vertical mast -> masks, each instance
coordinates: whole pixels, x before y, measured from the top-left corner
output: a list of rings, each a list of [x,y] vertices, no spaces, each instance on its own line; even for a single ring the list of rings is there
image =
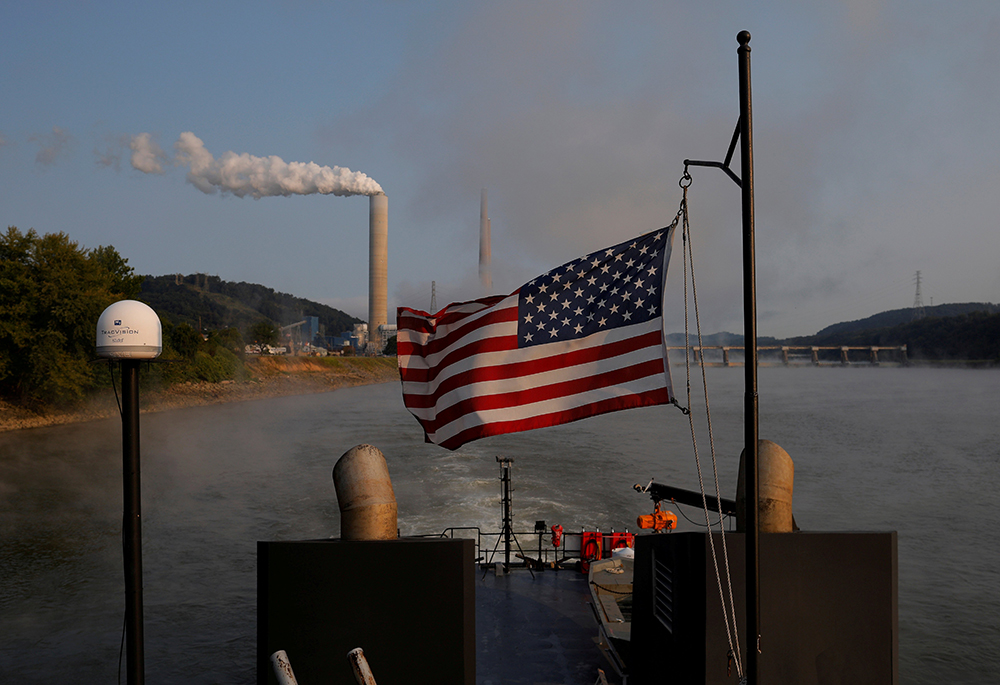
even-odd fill
[[[122,536],[125,573],[126,636],[127,685],[144,685],[144,655],[141,532],[139,406],[139,361],[134,359],[123,359],[121,363],[122,373],[122,429],[123,451],[123,532]]]
[[[742,204],[745,380],[745,479],[746,579],[747,681],[751,685],[758,684],[759,666],[758,654],[760,621],[759,610],[758,437],[757,346],[755,270],[752,107],[749,31],[742,31],[737,35],[739,70],[740,117],[724,162],[685,159],[685,176],[688,166],[720,167],[742,190]],[[739,178],[730,168],[737,141],[741,143],[741,173]]]
[[[752,107],[749,31],[742,31],[737,35],[739,62],[742,215],[743,231],[745,390],[745,458],[746,554],[746,602],[747,620],[748,684],[755,685],[759,682],[759,667],[758,650],[760,629],[759,608],[759,556],[758,503],[759,499],[758,462],[758,407],[754,219]]]

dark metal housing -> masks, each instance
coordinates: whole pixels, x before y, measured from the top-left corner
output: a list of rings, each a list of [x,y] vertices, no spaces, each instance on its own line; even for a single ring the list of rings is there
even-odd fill
[[[853,533],[760,533],[761,652],[759,661],[761,683],[837,683],[898,685],[897,537],[895,532]],[[707,535],[700,533],[676,533],[637,537],[634,571],[630,684],[641,685],[663,682],[725,684],[736,683],[736,667],[728,674],[726,630]],[[738,620],[745,616],[744,559],[745,535],[725,534]],[[745,660],[748,655],[744,628],[739,626],[740,650]],[[713,534],[721,566],[721,535]]]

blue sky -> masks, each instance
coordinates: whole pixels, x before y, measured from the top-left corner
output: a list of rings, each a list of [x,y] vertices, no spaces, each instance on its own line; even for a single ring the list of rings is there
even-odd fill
[[[722,159],[738,117],[736,33],[752,32],[760,335],[808,335],[827,325],[913,304],[915,271],[921,270],[924,302],[1000,301],[1000,126],[1000,6],[992,2],[685,2],[285,2],[60,2],[4,3],[0,23],[0,222],[45,233],[62,231],[86,247],[113,244],[140,274],[208,272],[227,280],[254,282],[367,315],[367,199],[362,196],[238,197],[230,193],[205,194],[186,179],[187,168],[170,164],[181,133],[192,132],[216,159],[228,152],[350,169],[378,182],[389,197],[389,305],[429,307],[431,281],[437,281],[438,304],[480,296],[477,277],[479,190],[487,188],[492,222],[494,290],[503,294],[560,263],[669,223],[677,209],[684,158]],[[708,330],[741,331],[739,191],[720,171],[694,168],[690,202],[702,320]],[[128,142],[144,132],[164,151],[162,173],[143,173],[131,165]],[[675,260],[668,283],[667,308],[682,309],[680,260]],[[669,315],[667,329],[682,330],[681,318]]]

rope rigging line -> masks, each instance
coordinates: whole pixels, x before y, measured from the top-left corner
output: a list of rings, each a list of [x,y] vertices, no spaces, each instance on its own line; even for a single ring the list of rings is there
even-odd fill
[[[706,366],[702,357],[701,370],[709,443],[716,494],[716,500],[719,504],[719,527],[728,594],[728,608],[719,567],[719,563],[712,533],[713,523],[710,519],[693,415],[690,410],[684,412],[688,417],[694,455],[697,469],[708,540],[726,626],[727,638],[731,653],[736,655],[735,663],[738,677],[743,677],[743,665],[738,638],[734,641],[734,635],[738,635],[736,615],[721,504],[722,499],[718,476],[717,457],[712,426],[707,380]],[[682,249],[684,285],[685,358],[687,405],[692,406],[691,381],[690,316],[688,306],[688,268],[690,263],[691,299],[694,305],[695,324],[699,348],[703,349],[703,344],[694,267],[693,247],[690,233],[688,192],[692,179],[686,167],[679,184],[684,194],[678,215],[683,214],[682,233]]]
[[[717,523],[721,526],[725,524],[721,518],[719,522],[714,522],[710,525],[696,521],[685,514],[683,509],[680,509],[681,505],[674,500],[670,500],[677,506],[677,512],[688,522],[695,526],[707,528],[710,531],[712,527]]]

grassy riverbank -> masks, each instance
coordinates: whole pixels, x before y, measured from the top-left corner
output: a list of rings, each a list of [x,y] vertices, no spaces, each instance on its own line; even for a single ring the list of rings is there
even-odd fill
[[[266,356],[248,358],[244,361],[245,379],[216,382],[186,382],[164,387],[141,387],[140,392],[140,410],[144,413],[188,407],[324,392],[339,388],[399,380],[395,357],[289,357]],[[36,413],[0,400],[0,432],[46,426],[96,420],[115,415],[118,411],[114,394],[109,390],[90,399],[85,405],[71,410]]]

